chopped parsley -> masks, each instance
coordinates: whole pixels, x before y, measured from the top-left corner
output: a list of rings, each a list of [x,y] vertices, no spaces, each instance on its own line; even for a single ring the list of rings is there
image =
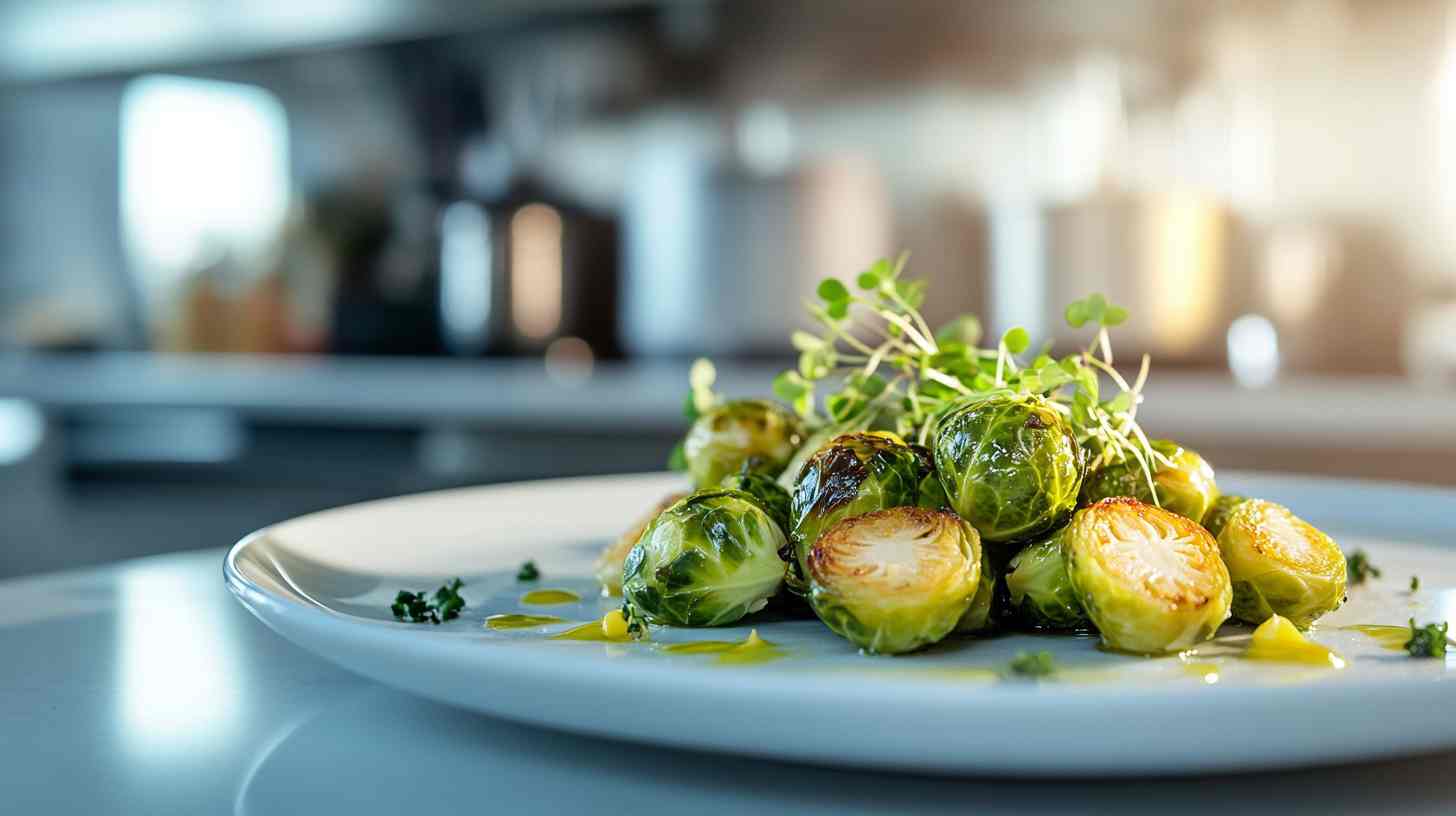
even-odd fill
[[[1410,618],[1411,638],[1403,645],[1412,657],[1444,658],[1446,653],[1448,622],[1433,623],[1420,627],[1416,627],[1415,618]]]
[[[465,585],[458,577],[435,591],[432,597],[423,591],[417,592],[400,590],[390,608],[396,619],[409,622],[438,624],[457,618],[466,604],[458,591]]]
[[[1369,578],[1381,578],[1381,570],[1373,565],[1363,550],[1356,550],[1350,554],[1347,560],[1347,570],[1348,580],[1351,585],[1361,585]]]
[[[1044,651],[1033,653],[1020,652],[1009,664],[1009,670],[1012,675],[1024,677],[1043,677],[1053,674],[1056,670],[1054,658],[1050,652]]]
[[[517,581],[537,581],[540,577],[540,572],[533,560],[528,560],[522,564],[517,573],[516,578]]]
[[[1410,591],[1413,593],[1419,590],[1420,584],[1420,580],[1418,576],[1412,576],[1410,580]]]

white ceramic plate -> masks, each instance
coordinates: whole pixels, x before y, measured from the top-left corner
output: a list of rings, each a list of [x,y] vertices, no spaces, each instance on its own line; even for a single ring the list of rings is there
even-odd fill
[[[1263,768],[1363,759],[1456,746],[1456,660],[1412,659],[1344,626],[1456,619],[1456,492],[1407,486],[1236,474],[1219,479],[1226,490],[1282,501],[1335,536],[1346,549],[1364,548],[1385,577],[1351,590],[1348,604],[1322,621],[1313,637],[1347,658],[1345,670],[1253,662],[1228,657],[1193,660],[1136,658],[1100,652],[1091,638],[1019,635],[949,642],[924,653],[896,658],[864,657],[814,620],[769,620],[717,630],[662,630],[649,642],[621,644],[548,640],[566,624],[498,633],[481,626],[488,613],[530,612],[589,622],[617,604],[598,597],[589,575],[595,553],[680,481],[668,474],[549,481],[440,492],[351,506],[295,519],[253,534],[232,548],[224,565],[228,587],[267,625],[299,645],[358,673],[438,700],[523,722],[631,740],[819,762],[939,772],[1031,775],[1172,773]],[[458,574],[468,606],[460,619],[439,626],[395,622],[387,607],[398,589],[430,589]],[[782,660],[754,665],[722,665],[713,654],[664,653],[667,642],[742,639],[751,625],[783,651]],[[1039,683],[1004,679],[998,674],[1020,650],[1051,650],[1065,669],[1056,680]],[[519,596],[533,587],[579,591],[585,600],[554,607],[524,607]],[[534,558],[543,575],[534,585],[515,582],[517,566]],[[1230,625],[1220,637],[1235,637],[1249,630]],[[1418,593],[1407,589],[1412,574],[1422,577]]]

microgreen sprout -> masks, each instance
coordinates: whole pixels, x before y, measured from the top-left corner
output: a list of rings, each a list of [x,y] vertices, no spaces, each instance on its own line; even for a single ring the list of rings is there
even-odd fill
[[[874,421],[893,427],[900,436],[925,444],[933,432],[938,417],[957,402],[1006,394],[1044,396],[1071,421],[1081,443],[1092,453],[1091,467],[1133,460],[1140,466],[1151,487],[1154,470],[1171,462],[1154,449],[1135,419],[1151,363],[1145,355],[1132,383],[1114,367],[1109,330],[1127,321],[1128,312],[1097,293],[1068,306],[1064,317],[1071,328],[1096,327],[1096,334],[1085,349],[1059,359],[1051,356],[1049,343],[1027,362],[1033,339],[1024,327],[1011,327],[991,349],[981,347],[982,327],[975,315],[962,315],[935,331],[918,310],[925,297],[925,282],[902,278],[908,255],[879,260],[854,278],[855,290],[836,278],[822,281],[807,309],[819,330],[794,332],[790,341],[799,355],[797,366],[774,379],[773,390],[813,428],[845,428]],[[1104,377],[1117,388],[1106,400],[1100,398]],[[822,390],[822,413],[815,393]]]

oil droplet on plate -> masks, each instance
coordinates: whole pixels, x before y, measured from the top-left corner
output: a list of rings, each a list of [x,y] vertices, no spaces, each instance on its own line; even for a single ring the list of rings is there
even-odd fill
[[[1340,628],[1347,630],[1358,631],[1374,639],[1382,648],[1393,651],[1405,651],[1405,645],[1410,639],[1412,634],[1410,628],[1406,626],[1380,625],[1348,625]]]
[[[606,634],[601,620],[596,620],[575,626],[558,633],[549,636],[548,639],[557,640],[589,641],[613,643],[625,643],[631,640],[630,636],[613,637]]]
[[[1278,615],[1273,615],[1257,627],[1251,637],[1248,648],[1241,656],[1245,659],[1261,661],[1294,663],[1342,669],[1347,665],[1344,658],[1328,648],[1309,640],[1288,620]]]
[[[553,605],[578,602],[582,599],[579,594],[568,590],[556,589],[542,589],[529,592],[522,596],[520,600],[522,604],[539,605]]]
[[[562,618],[551,615],[510,614],[497,614],[489,616],[485,619],[485,627],[495,630],[506,630],[530,628],[551,624],[565,622]]]
[[[1220,679],[1220,664],[1209,662],[1185,662],[1182,669],[1186,674],[1197,677],[1206,685],[1216,685]]]
[[[743,641],[696,641],[669,645],[662,648],[664,652],[675,654],[718,654],[716,663],[727,665],[747,665],[771,662],[783,657],[784,653],[775,644],[760,638],[755,628]]]

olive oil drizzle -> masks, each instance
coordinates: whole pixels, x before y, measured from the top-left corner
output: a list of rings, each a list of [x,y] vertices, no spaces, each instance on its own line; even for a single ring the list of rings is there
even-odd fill
[[[1340,628],[1360,632],[1374,639],[1382,648],[1392,651],[1405,651],[1405,644],[1410,640],[1412,633],[1408,626],[1379,625],[1370,624],[1368,625],[1352,625]]]
[[[784,652],[775,644],[760,638],[755,629],[742,641],[697,641],[668,645],[661,648],[664,652],[674,654],[717,654],[716,663],[727,665],[750,665],[770,662],[784,657]]]
[[[497,614],[488,616],[485,620],[484,626],[493,630],[505,630],[531,628],[551,624],[565,622],[562,618],[551,615],[516,614]]]
[[[520,602],[524,604],[537,605],[556,605],[577,602],[581,600],[581,596],[574,592],[562,589],[540,589],[528,592],[521,597]]]

